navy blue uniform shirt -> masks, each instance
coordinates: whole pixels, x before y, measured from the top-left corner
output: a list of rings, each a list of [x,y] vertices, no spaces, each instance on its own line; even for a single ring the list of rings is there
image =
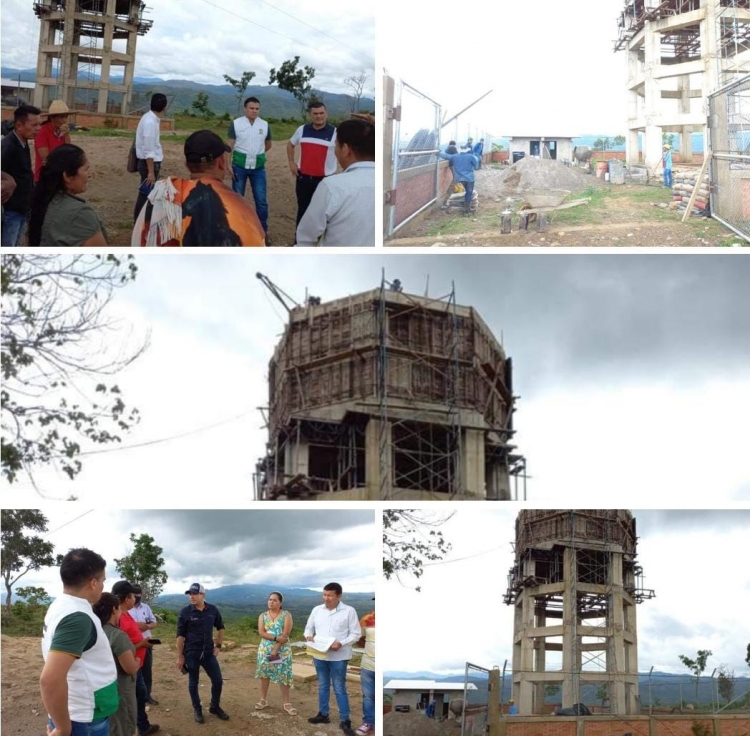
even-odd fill
[[[177,625],[177,637],[185,637],[184,652],[202,651],[206,653],[211,653],[214,647],[213,638],[213,629],[221,630],[225,628],[218,608],[206,602],[202,611],[191,605],[185,606],[180,612]]]

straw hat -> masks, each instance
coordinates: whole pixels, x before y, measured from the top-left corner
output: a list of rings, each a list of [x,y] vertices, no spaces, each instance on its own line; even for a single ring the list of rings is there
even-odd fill
[[[671,148],[671,146],[667,144],[664,144],[663,147],[664,150],[667,150]]]
[[[52,116],[55,115],[69,114],[69,109],[67,105],[61,100],[53,100],[50,105],[48,112],[48,115]]]

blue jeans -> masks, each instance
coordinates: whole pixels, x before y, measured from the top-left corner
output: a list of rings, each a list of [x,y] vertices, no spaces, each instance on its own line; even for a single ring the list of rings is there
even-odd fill
[[[363,722],[368,724],[374,727],[375,723],[375,673],[373,670],[361,669],[360,673],[363,702]]]
[[[244,197],[245,195],[246,185],[248,180],[250,181],[256,212],[265,233],[268,229],[268,220],[267,185],[266,172],[265,168],[253,169],[245,169],[232,164],[233,175],[232,186],[232,190]]]
[[[143,674],[142,669],[139,669],[136,676],[136,693],[137,715],[137,729],[139,734],[145,733],[151,725],[146,712],[146,707],[148,699],[148,691]]]
[[[342,721],[350,720],[350,711],[348,695],[346,691],[346,673],[348,660],[332,661],[313,659],[318,681],[319,712],[324,715],[329,715],[330,688],[332,683],[341,722]]]
[[[3,247],[18,247],[25,232],[28,220],[28,215],[5,209],[2,215],[1,238],[0,242]]]
[[[72,726],[71,736],[109,736],[110,731],[109,724],[109,718],[104,718],[90,722],[92,723],[71,722]],[[54,729],[54,724],[52,720],[48,718],[49,726]]]
[[[460,183],[464,186],[465,190],[465,211],[469,213],[471,204],[475,183],[474,181],[461,181]]]
[[[671,168],[663,168],[664,187],[672,188],[673,181],[672,170]]]
[[[219,708],[223,684],[223,680],[218,660],[212,653],[190,652],[185,654],[185,663],[188,670],[188,688],[194,710],[202,706],[198,689],[200,667],[202,666],[211,681],[211,708]]]

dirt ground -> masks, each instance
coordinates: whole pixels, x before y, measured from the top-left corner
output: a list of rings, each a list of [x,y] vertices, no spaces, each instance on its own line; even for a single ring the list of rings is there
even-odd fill
[[[406,713],[391,711],[383,716],[383,736],[460,736],[461,730],[461,722],[452,718],[442,721],[426,718],[423,712],[413,711]]]
[[[91,164],[93,176],[83,198],[94,207],[104,222],[109,237],[108,244],[129,247],[133,224],[133,211],[140,179],[138,174],[129,174],[126,170],[126,161],[131,142],[130,138],[118,137],[98,137],[73,134],[70,141],[85,150]],[[267,197],[269,205],[269,236],[273,245],[291,245],[294,240],[297,205],[294,180],[288,168],[285,142],[276,142],[268,153],[267,164]],[[188,172],[184,165],[183,142],[170,140],[170,133],[162,133],[161,141],[164,152],[164,162],[161,169],[161,176],[187,176]],[[249,182],[245,196],[252,205],[252,195]],[[231,186],[231,181],[227,178],[226,183]]]
[[[187,687],[187,677],[179,674],[175,666],[176,656],[174,650],[163,645],[155,649],[154,658],[153,696],[160,704],[149,708],[149,718],[152,723],[159,723],[163,736],[329,736],[340,735],[335,699],[331,693],[331,725],[311,725],[306,720],[317,712],[317,681],[297,682],[296,677],[291,693],[292,704],[298,711],[298,715],[290,716],[283,711],[279,688],[272,684],[269,693],[269,707],[257,712],[253,706],[259,699],[259,682],[254,679],[256,648],[242,647],[221,653],[220,659],[224,683],[221,706],[231,716],[229,721],[221,721],[208,713],[210,697],[210,682],[202,671],[200,681],[206,724],[195,724]],[[43,663],[39,638],[2,637],[2,732],[4,736],[45,736],[46,714],[40,697],[38,682]],[[361,723],[362,705],[359,681],[348,681],[347,688],[349,694],[353,729]]]
[[[518,231],[518,217],[513,216],[513,231],[507,235],[500,232],[501,214],[508,206],[509,196],[517,204],[522,194],[523,181],[515,167],[484,167],[476,173],[476,188],[479,198],[478,213],[469,217],[435,208],[422,219],[405,227],[395,238],[385,243],[391,247],[426,246],[463,246],[486,247],[509,246],[550,247],[585,246],[612,247],[635,246],[700,247],[745,243],[713,219],[692,217],[685,223],[681,222],[682,212],[665,209],[671,197],[669,190],[660,187],[630,184],[616,186],[607,184],[592,175],[566,170],[552,188],[563,188],[572,191],[569,200],[587,196],[593,192],[596,201],[550,215],[546,232],[537,232],[535,223],[530,224],[528,231]]]

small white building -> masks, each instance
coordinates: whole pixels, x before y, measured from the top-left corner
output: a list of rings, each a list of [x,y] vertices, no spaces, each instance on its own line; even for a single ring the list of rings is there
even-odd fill
[[[31,100],[36,84],[33,82],[20,81],[7,78],[2,78],[0,82],[2,101],[2,105],[16,106],[20,104],[19,100],[24,103],[31,104]]]
[[[397,711],[397,706],[409,706],[411,710],[425,709],[434,698],[436,702],[435,709],[435,716],[442,715],[448,717],[450,700],[463,697],[464,683],[441,682],[429,680],[398,680],[394,679],[385,684],[384,689],[393,691],[392,697],[393,709]],[[467,691],[477,691],[476,686],[472,683],[468,683]]]
[[[533,156],[545,158],[564,160],[572,160],[573,144],[573,136],[509,136],[509,161],[513,164],[513,154],[518,151],[526,156]]]

